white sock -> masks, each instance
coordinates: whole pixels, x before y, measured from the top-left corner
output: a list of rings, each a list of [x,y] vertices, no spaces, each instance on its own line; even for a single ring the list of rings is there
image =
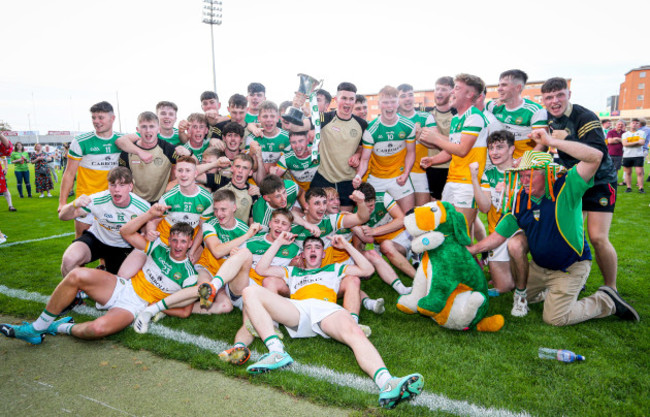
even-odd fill
[[[36,321],[32,324],[33,328],[37,331],[41,331],[46,330],[49,326],[57,317],[57,316],[50,313],[46,310],[43,311]]]
[[[527,291],[525,287],[523,290],[521,290],[516,288],[515,291],[515,293],[519,296],[524,298],[525,300],[527,297]]]
[[[386,385],[386,384],[392,377],[389,371],[384,367],[383,367],[378,370],[377,370],[373,379],[377,386],[381,389]]]
[[[357,314],[353,313],[351,313],[351,315],[356,323],[358,324],[359,322],[359,318]]]
[[[224,286],[224,282],[222,278],[220,276],[216,275],[215,276],[212,281],[211,284],[215,287],[216,291],[218,291]]]
[[[277,335],[272,335],[267,338],[264,342],[264,343],[271,353],[272,352],[284,352],[284,346],[282,342]]]
[[[57,329],[57,334],[64,334],[69,335],[71,334],[71,330],[74,325],[74,323],[64,323],[60,325],[59,325]]]
[[[376,302],[376,300],[374,300],[368,297],[367,297],[362,300],[363,307],[371,311],[374,309]]]
[[[164,310],[168,310],[168,308],[164,300],[165,299],[163,299],[151,305],[146,308],[145,307],[145,311],[149,312],[153,315],[154,315],[159,312]]]
[[[411,288],[404,286],[404,285],[398,277],[391,285],[393,289],[401,295],[409,294],[411,292]]]

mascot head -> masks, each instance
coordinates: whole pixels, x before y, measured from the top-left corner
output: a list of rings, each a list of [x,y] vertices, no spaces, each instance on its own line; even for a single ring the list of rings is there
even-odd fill
[[[405,217],[404,224],[408,232],[414,237],[413,244],[413,250],[417,253],[421,242],[422,246],[421,250],[430,250],[438,246],[446,238],[453,237],[463,246],[470,245],[471,243],[468,232],[468,228],[464,215],[456,211],[453,205],[446,202],[436,201],[414,209],[414,213]],[[428,237],[418,238],[431,231],[439,232],[443,235],[443,239],[437,238],[432,239]]]

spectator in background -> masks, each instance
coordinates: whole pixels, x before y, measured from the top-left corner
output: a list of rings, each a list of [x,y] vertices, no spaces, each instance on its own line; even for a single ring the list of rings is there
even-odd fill
[[[647,122],[645,118],[641,118],[640,121],[640,126],[641,126],[639,130],[644,132],[646,136],[645,142],[643,147],[644,153],[644,158],[647,158],[648,154],[649,145],[650,139],[650,127],[646,126]],[[646,181],[650,183],[650,176],[649,176]]]
[[[630,130],[624,133],[622,137],[623,151],[623,161],[622,163],[625,175],[626,193],[632,192],[631,186],[632,180],[632,167],[634,167],[637,179],[637,186],[640,193],[645,193],[643,184],[644,172],[644,156],[643,149],[646,139],[645,133],[640,130],[640,119],[634,117],[630,124]]]
[[[6,181],[7,163],[5,157],[10,156],[13,150],[13,145],[4,135],[0,133],[0,162],[2,163],[0,166],[0,194],[3,194],[8,203],[9,211],[16,211],[12,204],[11,195],[7,187]],[[6,241],[6,237],[0,231],[0,240],[5,239],[1,241]]]
[[[55,150],[52,150],[49,145],[46,145],[44,151],[47,157],[47,166],[53,179],[53,183],[58,183],[58,176],[56,172],[55,164],[56,154]]]
[[[40,193],[39,198],[43,198],[46,191],[47,193],[47,197],[53,197],[49,191],[53,189],[53,185],[48,162],[52,158],[44,152],[40,143],[37,143],[34,147],[34,154],[31,159],[31,161],[35,166],[35,176],[36,192]]]
[[[64,172],[67,166],[67,158],[68,152],[70,145],[69,143],[64,143],[61,155],[61,168]]]
[[[603,119],[601,122],[604,134],[607,137],[608,132],[611,130],[611,124],[612,124],[611,120],[607,119]]]
[[[614,167],[617,172],[620,170],[622,164],[623,152],[622,135],[625,133],[626,129],[625,121],[621,119],[617,121],[615,125],[615,129],[610,130],[607,134],[606,139],[608,150],[609,155],[612,160]],[[623,182],[618,185],[624,185]]]
[[[20,142],[15,143],[14,151],[10,156],[11,162],[15,167],[14,171],[17,181],[17,189],[21,198],[24,198],[22,186],[24,181],[29,199],[32,197],[31,191],[30,174],[28,164],[30,160],[28,152],[24,148],[23,144]]]

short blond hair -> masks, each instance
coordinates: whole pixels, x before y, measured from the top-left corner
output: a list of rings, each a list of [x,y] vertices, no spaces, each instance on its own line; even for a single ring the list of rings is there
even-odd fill
[[[383,98],[395,98],[399,97],[399,92],[395,87],[389,86],[387,85],[380,90],[378,94],[378,99],[380,100]]]

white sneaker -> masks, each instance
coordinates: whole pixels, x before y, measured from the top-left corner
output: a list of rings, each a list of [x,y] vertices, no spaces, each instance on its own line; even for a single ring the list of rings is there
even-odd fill
[[[44,194],[42,194],[38,197],[40,198],[44,198],[45,197]]]
[[[153,316],[152,321],[153,323],[157,323],[158,322],[167,316],[164,312],[160,311]]]
[[[47,197],[52,197],[51,193],[48,192],[47,195]]]
[[[2,244],[6,242],[7,240],[7,236],[3,234],[0,234],[0,244]]]
[[[138,314],[133,324],[133,327],[136,333],[143,334],[147,333],[148,331],[149,324],[153,315],[151,312],[144,310]]]
[[[513,307],[511,311],[511,315],[517,317],[522,317],[526,316],[529,310],[528,307],[528,303],[526,298],[519,295],[515,291],[513,298]]]
[[[361,329],[367,338],[372,334],[372,331],[370,327],[366,325],[360,324],[357,325],[361,328]]]

